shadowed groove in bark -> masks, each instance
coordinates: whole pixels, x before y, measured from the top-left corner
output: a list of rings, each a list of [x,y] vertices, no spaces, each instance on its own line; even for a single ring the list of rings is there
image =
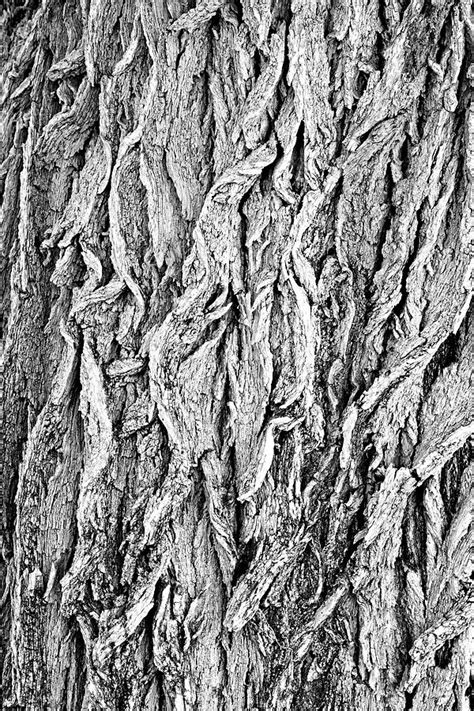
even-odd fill
[[[275,709],[467,709],[469,631],[472,621],[473,358],[472,273],[473,111],[472,25],[466,0],[308,3],[301,0],[222,0],[15,2],[7,0],[0,11],[1,346],[0,383],[2,704],[4,708],[220,710]]]

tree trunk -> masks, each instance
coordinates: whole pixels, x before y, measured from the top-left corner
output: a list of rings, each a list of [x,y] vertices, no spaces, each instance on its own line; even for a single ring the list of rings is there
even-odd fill
[[[471,575],[474,405],[472,396],[474,332],[471,298],[474,114],[471,104],[473,29],[466,0],[331,0],[198,0],[195,7],[186,0],[3,0],[1,37],[2,341],[0,430],[3,708],[202,711],[371,709],[448,711],[468,709],[468,634],[474,607]]]

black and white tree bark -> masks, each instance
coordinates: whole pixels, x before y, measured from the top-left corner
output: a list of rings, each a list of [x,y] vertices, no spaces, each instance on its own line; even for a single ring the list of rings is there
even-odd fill
[[[1,278],[2,338],[0,427],[2,708],[216,711],[329,709],[447,711],[468,709],[469,630],[473,619],[472,453],[474,324],[472,310],[474,111],[471,105],[473,25],[466,0],[197,0],[3,0],[1,35]]]

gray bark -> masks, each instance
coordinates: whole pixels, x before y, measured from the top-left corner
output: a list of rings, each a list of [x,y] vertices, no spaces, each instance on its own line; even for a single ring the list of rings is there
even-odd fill
[[[3,323],[0,378],[2,708],[214,711],[335,709],[441,711],[468,709],[469,636],[474,608],[472,581],[473,397],[472,243],[474,114],[471,103],[473,27],[466,0],[314,0],[198,0],[194,6],[186,0],[4,0],[2,12],[0,185],[2,190],[1,301]]]

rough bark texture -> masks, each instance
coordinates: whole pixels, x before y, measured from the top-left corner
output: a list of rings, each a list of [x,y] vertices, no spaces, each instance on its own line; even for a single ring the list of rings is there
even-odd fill
[[[3,708],[244,711],[254,709],[467,710],[469,630],[473,615],[472,566],[473,319],[471,300],[474,116],[471,104],[473,28],[465,0],[197,0],[2,0],[0,184],[3,196],[1,263],[2,344],[0,430]]]

